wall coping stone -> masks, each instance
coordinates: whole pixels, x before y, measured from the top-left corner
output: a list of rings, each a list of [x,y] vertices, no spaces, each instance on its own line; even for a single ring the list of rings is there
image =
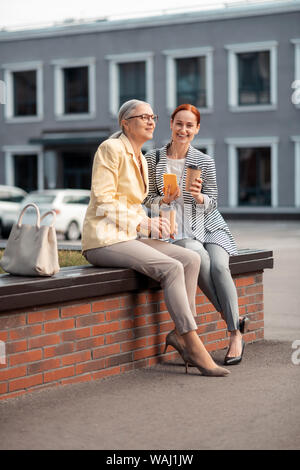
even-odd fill
[[[117,268],[99,268],[88,265],[61,268],[60,272],[52,277],[27,277],[4,274],[0,275],[0,313],[18,309],[48,305],[88,298],[97,297],[104,295],[117,294],[133,291],[149,289],[160,289],[159,283],[131,269]],[[238,254],[230,257],[229,265],[232,275],[238,275],[253,272],[262,271],[267,268],[273,269],[273,250],[263,250],[244,249],[239,250]],[[60,245],[58,249],[72,249],[79,250],[79,247],[67,246]]]

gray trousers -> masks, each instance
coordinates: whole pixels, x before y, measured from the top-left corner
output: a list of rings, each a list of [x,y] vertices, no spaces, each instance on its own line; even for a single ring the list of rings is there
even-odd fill
[[[198,282],[199,287],[208,298],[214,306],[222,315],[227,325],[228,331],[238,330],[239,326],[239,313],[237,291],[229,269],[229,256],[225,249],[216,244],[207,243],[204,247],[198,240],[186,238],[188,239],[176,240],[173,244],[184,247],[199,253],[201,260],[200,272]]]
[[[165,301],[166,305],[177,330],[181,335],[193,330],[197,330],[197,325],[195,321],[196,311],[195,301],[200,265],[200,257],[193,251],[163,241],[146,238],[116,243],[110,246],[87,250],[83,253],[88,261],[95,266],[104,267],[118,267],[131,268],[154,279],[159,282],[164,291]]]

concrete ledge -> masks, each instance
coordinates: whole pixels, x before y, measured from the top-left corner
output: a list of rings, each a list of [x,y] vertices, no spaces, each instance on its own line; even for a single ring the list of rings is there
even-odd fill
[[[73,267],[62,268],[60,272],[51,278],[44,278],[20,277],[7,274],[0,275],[0,312],[7,312],[11,309],[33,307],[38,307],[55,303],[95,297],[101,295],[109,295],[153,288],[159,289],[159,283],[130,269],[116,268],[96,268],[89,265]],[[230,268],[233,275],[251,272],[258,272],[264,269],[273,267],[273,251],[261,250],[241,250],[238,255],[230,257]]]

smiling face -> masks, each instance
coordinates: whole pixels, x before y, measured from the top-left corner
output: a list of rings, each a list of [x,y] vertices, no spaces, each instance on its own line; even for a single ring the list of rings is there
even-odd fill
[[[138,105],[131,113],[131,115],[127,117],[127,119],[123,119],[121,123],[126,135],[132,140],[139,144],[147,141],[148,140],[152,139],[155,126],[154,120],[150,119],[145,121],[140,117],[132,117],[135,116],[148,115],[153,116],[153,111],[150,105],[146,103]],[[130,117],[134,118],[128,119]]]
[[[200,128],[200,124],[197,124],[197,119],[194,113],[190,111],[186,110],[181,110],[176,113],[173,120],[171,120],[171,125],[170,125],[172,133],[172,138],[173,142],[183,144],[190,144],[194,138],[196,134],[198,134]]]

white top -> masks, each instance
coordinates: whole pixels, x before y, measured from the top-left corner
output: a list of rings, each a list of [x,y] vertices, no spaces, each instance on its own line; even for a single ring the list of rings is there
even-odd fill
[[[167,172],[170,173],[176,174],[178,184],[180,188],[180,195],[172,204],[176,209],[176,221],[178,225],[178,229],[175,239],[194,238],[194,235],[191,228],[189,221],[184,216],[184,203],[182,186],[185,162],[185,158],[179,159],[174,159],[167,157]]]

